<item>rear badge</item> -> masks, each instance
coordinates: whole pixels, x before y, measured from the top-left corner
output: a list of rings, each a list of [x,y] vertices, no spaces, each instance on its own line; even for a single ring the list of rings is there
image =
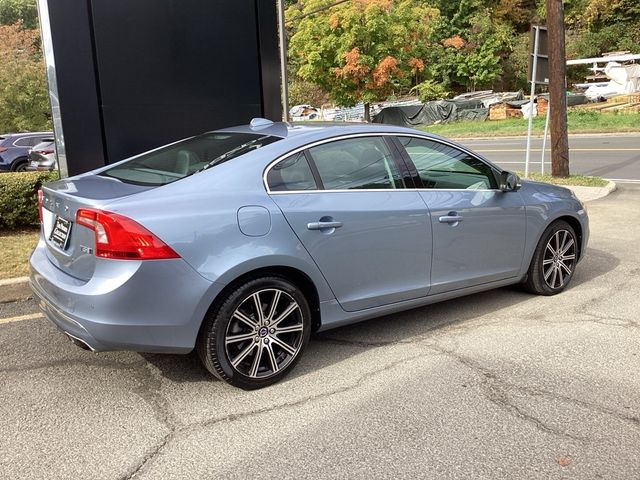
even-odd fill
[[[93,249],[89,247],[82,245],[80,245],[80,250],[82,253],[89,254],[93,254]]]

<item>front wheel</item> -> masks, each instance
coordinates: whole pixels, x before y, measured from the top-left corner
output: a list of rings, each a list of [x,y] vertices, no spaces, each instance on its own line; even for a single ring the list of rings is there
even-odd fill
[[[24,160],[16,162],[13,166],[12,171],[17,172],[23,172],[27,171],[28,162],[25,160]]]
[[[281,277],[270,276],[250,280],[228,293],[206,317],[198,339],[197,351],[205,367],[214,375],[232,385],[248,390],[260,388],[276,383],[294,368],[309,340],[311,329],[311,315],[309,306],[302,292],[293,284]]]
[[[573,276],[578,257],[578,250],[577,237],[573,228],[567,222],[559,220],[553,223],[544,232],[536,248],[524,285],[526,289],[533,293],[544,295],[555,295],[566,288]]]

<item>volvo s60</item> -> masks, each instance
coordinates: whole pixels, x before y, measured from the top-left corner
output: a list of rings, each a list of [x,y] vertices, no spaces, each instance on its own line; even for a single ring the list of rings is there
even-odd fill
[[[586,209],[568,189],[519,179],[466,148],[445,139],[410,129],[380,125],[296,126],[255,118],[251,124],[197,135],[90,172],[45,185],[39,195],[43,235],[31,257],[31,285],[46,316],[76,344],[92,351],[125,350],[148,352],[187,353],[195,349],[210,373],[244,390],[263,387],[276,382],[293,369],[309,340],[311,333],[510,284],[519,284],[535,294],[554,295],[568,287],[590,236]]]

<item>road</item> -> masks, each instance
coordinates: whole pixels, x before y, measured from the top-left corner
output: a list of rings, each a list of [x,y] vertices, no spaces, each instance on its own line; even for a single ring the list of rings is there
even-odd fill
[[[135,354],[127,352],[94,354],[76,348],[39,315],[33,301],[0,305],[0,478],[41,479],[150,479],[345,478],[640,479],[640,324],[638,315],[640,284],[640,210],[627,207],[640,204],[640,185],[625,185],[608,197],[588,204],[593,234],[586,258],[579,265],[571,288],[556,297],[538,297],[507,287],[319,334],[312,342],[293,374],[281,383],[261,391],[243,392],[211,378],[193,356]]]
[[[572,174],[594,175],[614,180],[618,183],[626,182],[635,183],[640,182],[640,135],[636,134],[622,135],[573,135],[569,136],[570,150],[570,170]],[[526,137],[509,137],[501,138],[458,140],[463,144],[506,169],[510,170],[525,171]],[[530,171],[539,173],[542,153],[542,138],[533,138],[532,143],[532,150]],[[550,143],[547,141],[545,170],[548,174],[551,170]]]

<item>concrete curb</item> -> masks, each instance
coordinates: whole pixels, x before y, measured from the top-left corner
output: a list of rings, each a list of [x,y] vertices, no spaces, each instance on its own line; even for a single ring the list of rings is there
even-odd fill
[[[581,201],[586,202],[590,202],[604,197],[615,191],[617,187],[616,183],[610,180],[607,185],[603,187],[596,187],[574,186],[567,186],[567,188],[571,189],[574,193]]]
[[[0,304],[18,301],[22,300],[26,300],[32,297],[32,292],[29,283],[29,277],[20,277],[0,280]],[[586,202],[595,200],[606,196],[615,191],[617,187],[615,182],[610,181],[605,187],[569,187],[576,195],[579,199]]]
[[[13,278],[2,280],[0,280],[0,304],[29,299],[33,295],[28,283],[29,277],[19,277],[17,278]]]

